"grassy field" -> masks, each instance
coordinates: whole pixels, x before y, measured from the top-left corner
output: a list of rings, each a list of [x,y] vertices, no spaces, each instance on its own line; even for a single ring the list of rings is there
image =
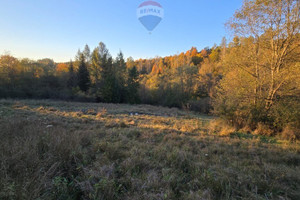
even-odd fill
[[[125,105],[59,102],[52,101],[6,100],[0,100],[0,199],[153,199],[300,199],[300,146],[298,142],[291,143],[273,138],[235,132],[228,134],[221,134],[210,130],[213,118],[179,110],[145,105]]]

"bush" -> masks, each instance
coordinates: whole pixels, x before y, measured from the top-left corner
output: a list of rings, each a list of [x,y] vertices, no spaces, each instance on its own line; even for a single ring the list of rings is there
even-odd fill
[[[255,128],[254,134],[267,136],[271,136],[274,135],[274,131],[272,129],[271,130],[269,126],[263,123],[259,122],[256,129]]]
[[[297,129],[292,127],[288,125],[289,126],[286,126],[280,134],[280,137],[287,140],[291,140],[293,141],[300,138],[300,129]]]
[[[196,111],[196,112],[208,114],[211,110],[212,108],[211,103],[211,99],[208,97],[204,97],[206,98],[202,98],[198,100],[193,100],[187,101],[189,102],[185,105],[188,105],[189,109],[189,110]]]
[[[221,135],[222,136],[227,136],[236,131],[236,129],[228,124],[225,120],[219,119],[215,120],[213,120],[209,123],[208,127],[209,133],[216,133]]]

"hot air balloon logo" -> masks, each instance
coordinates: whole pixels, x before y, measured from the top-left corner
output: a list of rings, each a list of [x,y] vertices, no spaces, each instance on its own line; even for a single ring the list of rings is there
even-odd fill
[[[163,18],[164,14],[164,10],[162,6],[158,3],[154,1],[146,1],[139,5],[139,6],[137,10],[137,16],[142,25],[151,33],[161,21]]]

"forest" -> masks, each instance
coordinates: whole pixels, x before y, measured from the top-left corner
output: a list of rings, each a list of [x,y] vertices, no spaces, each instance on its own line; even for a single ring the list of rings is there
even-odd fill
[[[159,105],[169,107],[174,107],[217,116],[225,123],[237,130],[271,136],[278,135],[291,139],[300,139],[300,26],[299,1],[246,1],[241,9],[236,12],[226,25],[234,37],[229,41],[224,37],[220,44],[200,50],[194,47],[187,51],[176,55],[146,59],[140,59],[134,60],[131,56],[126,59],[121,51],[115,59],[110,55],[108,47],[102,42],[92,51],[87,44],[82,51],[78,50],[74,60],[66,63],[56,63],[51,59],[32,60],[28,59],[19,59],[4,53],[0,58],[0,98],[51,99],[85,102],[92,102]]]

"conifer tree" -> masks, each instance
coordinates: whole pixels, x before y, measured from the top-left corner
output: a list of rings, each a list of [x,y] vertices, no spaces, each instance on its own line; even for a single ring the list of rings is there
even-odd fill
[[[90,79],[89,74],[86,63],[85,62],[85,58],[83,54],[81,54],[80,57],[79,61],[78,76],[78,85],[81,91],[82,90],[83,92],[87,92],[90,86]]]
[[[76,75],[74,71],[74,68],[73,63],[71,60],[68,68],[68,77],[67,86],[70,88],[72,88],[76,86]]]
[[[86,44],[84,49],[83,54],[85,58],[86,63],[89,65],[91,61],[91,54],[89,46]]]
[[[139,83],[139,74],[136,67],[135,66],[129,69],[128,70],[127,88],[126,99],[127,102],[132,104],[139,103],[140,101],[138,93]]]

